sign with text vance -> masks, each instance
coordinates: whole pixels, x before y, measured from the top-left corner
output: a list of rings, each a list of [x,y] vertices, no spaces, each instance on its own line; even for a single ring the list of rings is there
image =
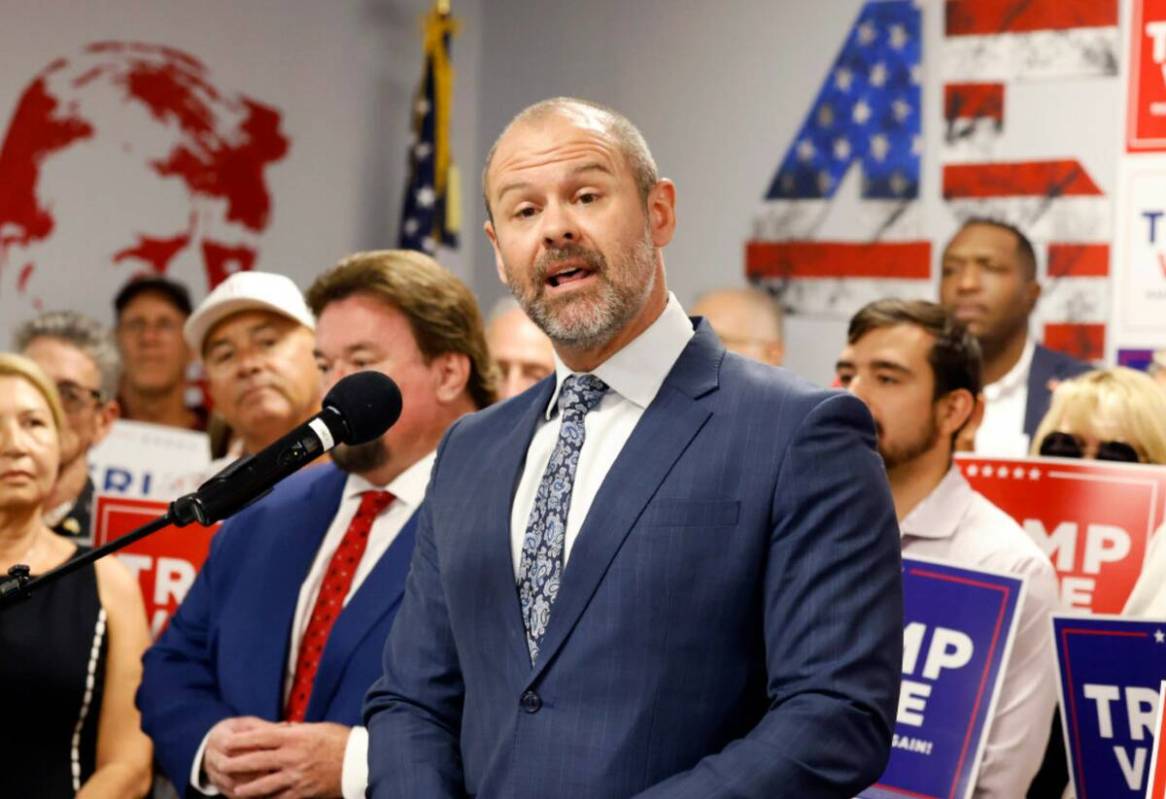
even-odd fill
[[[921,796],[954,799],[971,796],[1005,663],[1009,653],[1024,586],[1022,577],[964,569],[931,560],[903,559],[905,627],[902,680],[892,753],[887,769],[876,784],[861,794],[862,799],[886,799]]]
[[[1166,467],[1051,458],[1005,459],[958,456],[957,463],[973,487],[1014,518],[1049,556],[1059,577],[1062,607],[1099,613],[1120,613],[1141,571],[1149,539],[1162,520],[1166,486]]]
[[[1141,799],[1145,795],[1150,762],[1154,746],[1159,687],[1166,676],[1166,621],[1131,620],[1112,616],[1100,617],[1057,615],[1053,619],[1060,683],[1061,714],[1073,785],[1078,799]]]

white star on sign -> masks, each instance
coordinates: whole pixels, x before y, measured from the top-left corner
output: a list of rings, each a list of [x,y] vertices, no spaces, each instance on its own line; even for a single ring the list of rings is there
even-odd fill
[[[424,186],[416,191],[416,199],[419,205],[424,208],[431,208],[435,202],[436,196],[435,192],[431,186]]]
[[[876,160],[880,161],[884,160],[889,150],[889,143],[885,135],[879,133],[870,137],[870,150],[871,154]]]
[[[420,224],[416,218],[408,218],[403,225],[403,230],[406,235],[413,236],[417,231]]]
[[[923,142],[921,136],[915,134],[912,138],[911,152],[915,156],[921,156],[923,149]]]
[[[986,477],[992,477],[994,473],[993,467],[989,465],[985,465],[982,470],[983,475]]]
[[[863,45],[868,45],[873,42],[876,36],[876,31],[873,25],[868,22],[863,22],[858,28],[858,42]]]
[[[853,79],[853,74],[848,68],[839,68],[835,73],[835,84],[838,89],[842,91],[848,91],[851,86]]]
[[[817,185],[820,193],[825,194],[829,192],[832,182],[830,175],[824,171],[820,171],[817,177]]]
[[[799,159],[803,161],[808,161],[813,158],[815,151],[813,143],[807,139],[802,139],[797,146],[797,154]]]
[[[1030,470],[1028,474],[1029,478],[1035,480],[1040,478],[1042,474],[1040,470],[1034,467]]]
[[[436,242],[432,236],[427,236],[422,239],[422,248],[426,253],[433,254],[437,251]]]
[[[428,114],[431,106],[427,99],[423,98],[419,98],[415,105],[415,112],[419,115],[424,116]]]
[[[852,116],[853,120],[858,124],[865,124],[869,119],[871,115],[871,109],[863,100],[859,100],[854,106]]]
[[[889,183],[892,193],[897,196],[903,195],[906,191],[908,186],[907,181],[900,172],[896,171],[889,178]]]
[[[427,142],[419,142],[414,148],[415,157],[419,159],[424,159],[428,157],[432,151],[432,145]]]
[[[889,42],[892,49],[899,50],[903,48],[908,41],[908,35],[906,29],[901,25],[896,24],[889,27]]]
[[[978,475],[979,471],[979,466],[972,464],[967,467],[967,472],[968,476],[974,477]]]
[[[877,62],[871,69],[869,78],[870,84],[876,87],[881,87],[886,83],[888,75],[886,65],[881,62]]]
[[[912,110],[912,106],[906,101],[902,99],[896,99],[892,104],[892,113],[899,122],[903,122],[910,114]]]
[[[823,103],[820,107],[818,113],[818,123],[820,127],[827,127],[831,126],[834,120],[834,111],[832,107],[829,103]]]
[[[1022,467],[1016,466],[1013,471],[1012,476],[1017,479],[1022,479],[1025,475],[1024,469]]]
[[[1161,629],[1157,629],[1154,633],[1155,642],[1159,644],[1166,643],[1166,634]]]
[[[910,80],[913,85],[920,85],[922,74],[921,65],[917,64],[912,64],[910,71]]]
[[[833,148],[835,158],[839,160],[848,160],[851,153],[851,147],[848,139],[843,137],[835,140]]]

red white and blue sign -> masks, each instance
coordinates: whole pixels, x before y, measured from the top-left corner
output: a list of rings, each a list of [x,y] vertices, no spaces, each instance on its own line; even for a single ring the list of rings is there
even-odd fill
[[[1166,677],[1166,621],[1133,620],[1116,617],[1058,616],[1053,619],[1061,688],[1062,718],[1073,784],[1078,799],[1141,799],[1145,796],[1154,746],[1160,684]]]
[[[865,799],[933,798],[958,799],[972,794],[997,695],[1010,649],[1024,588],[1023,577],[966,569],[933,561],[904,558],[903,569],[905,619],[903,673],[892,753],[887,769],[877,783],[860,794]]]

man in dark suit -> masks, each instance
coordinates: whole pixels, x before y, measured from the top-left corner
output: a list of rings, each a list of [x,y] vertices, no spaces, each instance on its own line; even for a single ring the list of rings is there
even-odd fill
[[[980,454],[1023,457],[1030,450],[1031,438],[1047,410],[1053,386],[1089,369],[1088,365],[1036,343],[1029,334],[1030,317],[1042,290],[1037,280],[1035,251],[1029,239],[1017,227],[997,220],[974,218],[965,222],[943,251],[939,301],[965,323],[979,342],[983,353],[984,413],[975,438],[975,451]]]
[[[454,424],[441,446],[417,532],[417,544],[404,599],[385,652],[385,674],[369,694],[365,714],[370,736],[370,795],[377,797],[696,797],[850,797],[879,777],[889,752],[901,664],[902,612],[897,526],[868,411],[851,396],[817,389],[782,371],[727,353],[705,322],[690,320],[667,289],[661,251],[675,232],[675,186],[660,177],[640,133],[616,111],[560,97],[531,107],[513,120],[488,156],[484,185],[498,270],[518,300],[556,345],[556,373],[520,396]]]
[[[390,375],[402,389],[403,409],[399,421],[376,442],[333,450],[334,464],[310,468],[278,485],[272,494],[230,519],[215,537],[208,560],[167,630],[147,653],[138,703],[164,772],[189,795],[199,791],[237,796],[365,796],[367,735],[359,725],[362,696],[379,674],[380,654],[400,601],[413,548],[417,519],[438,440],[455,418],[491,403],[494,389],[480,314],[467,287],[420,252],[386,251],[353,255],[319,278],[306,295],[316,319],[316,356],[327,388],[352,370],[375,369]]]

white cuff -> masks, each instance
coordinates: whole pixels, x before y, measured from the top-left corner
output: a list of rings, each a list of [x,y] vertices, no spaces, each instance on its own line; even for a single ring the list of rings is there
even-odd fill
[[[343,799],[361,799],[365,798],[368,782],[368,734],[367,729],[361,726],[353,726],[351,730],[347,741],[342,765],[341,784]]]
[[[220,791],[209,781],[204,784],[203,779],[204,774],[203,767],[203,760],[210,734],[209,730],[202,740],[193,759],[190,776],[190,784],[205,795],[212,796],[220,795]],[[184,789],[180,789],[180,794],[184,793]]]

